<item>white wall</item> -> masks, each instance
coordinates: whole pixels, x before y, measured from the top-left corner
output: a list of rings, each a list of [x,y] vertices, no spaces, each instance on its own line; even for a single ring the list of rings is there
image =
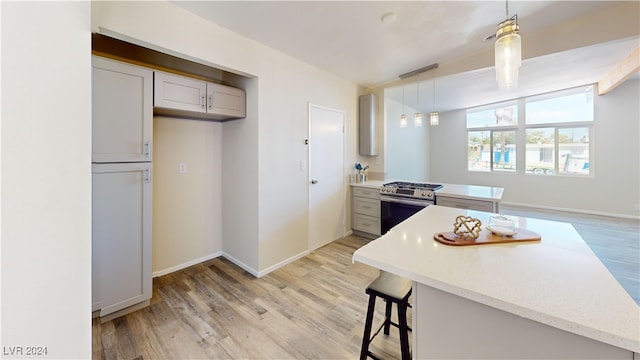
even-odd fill
[[[166,2],[92,2],[92,29],[99,32],[101,27],[142,43],[241,74],[248,75],[248,114],[246,119],[223,124],[223,250],[226,255],[244,265],[256,275],[300,254],[307,250],[308,184],[307,173],[300,171],[299,162],[307,160],[307,147],[303,144],[308,135],[308,102],[343,110],[347,119],[345,175],[351,171],[357,149],[357,86],[333,75],[231,32]],[[346,219],[350,229],[350,219]]]
[[[2,53],[1,192],[1,231],[2,255],[1,342],[4,354],[13,346],[23,346],[23,355],[18,358],[27,358],[24,346],[46,346],[48,354],[42,358],[91,358],[91,100],[90,7],[88,2],[3,2],[1,3]]]
[[[429,156],[430,132],[429,119],[423,115],[423,123],[422,127],[415,127],[414,122],[414,114],[418,111],[409,105],[400,103],[389,98],[385,99],[385,111],[386,118],[385,145],[385,170],[387,179],[397,179],[405,181],[418,181],[425,182],[429,181],[430,175],[429,167],[430,161]],[[399,118],[404,113],[407,117],[407,128],[401,128]]]
[[[177,267],[181,268],[220,255],[222,248],[222,124],[216,122],[164,117],[154,117],[153,180],[153,269],[154,275],[164,274]],[[179,163],[184,163],[188,166],[186,173],[179,173]]]
[[[613,215],[636,217],[640,214],[634,210],[634,205],[640,203],[640,152],[640,88],[638,80],[626,82],[609,94],[595,97],[595,121],[593,131],[594,156],[592,160],[593,176],[587,177],[565,176],[539,176],[522,174],[490,173],[467,172],[466,168],[467,160],[466,144],[467,140],[465,111],[461,110],[440,114],[440,125],[431,129],[431,181],[505,187],[503,201],[508,203]]]

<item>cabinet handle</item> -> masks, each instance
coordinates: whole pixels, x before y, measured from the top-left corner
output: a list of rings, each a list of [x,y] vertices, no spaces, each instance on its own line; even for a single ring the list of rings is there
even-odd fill
[[[202,109],[205,109],[205,95],[202,95],[201,100],[201,105]]]
[[[208,109],[212,109],[212,96],[208,96]]]
[[[149,157],[150,155],[150,140],[149,142],[148,140],[144,142],[143,147],[143,154],[145,157]]]
[[[150,183],[150,169],[147,169],[143,170],[143,179],[144,183]]]

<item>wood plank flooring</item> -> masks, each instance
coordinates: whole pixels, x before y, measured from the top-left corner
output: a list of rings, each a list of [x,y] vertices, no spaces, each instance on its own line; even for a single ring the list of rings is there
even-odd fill
[[[350,262],[353,252],[370,240],[354,236],[348,236],[319,249],[299,260],[258,279],[225,259],[218,258],[154,279],[152,300],[149,307],[107,322],[93,321],[93,358],[137,360],[164,359],[355,359],[359,356],[367,299],[364,289],[378,274],[377,270],[362,264]],[[500,205],[504,214],[570,222],[630,294],[640,304],[640,221],[533,209]],[[379,334],[372,344],[372,351],[385,359],[400,359],[397,330],[392,329],[389,338]],[[383,320],[383,307],[379,301],[374,326]]]
[[[611,273],[635,301],[640,305],[640,220],[558,211],[505,205],[501,204],[500,207],[503,214],[548,220],[567,222],[572,224],[576,230]]]
[[[93,359],[353,359],[359,356],[367,302],[364,289],[378,274],[377,270],[362,264],[350,262],[353,251],[370,241],[356,236],[349,236],[334,242],[297,261],[258,279],[223,258],[218,258],[154,279],[154,291],[150,307],[104,323],[95,318],[93,322]],[[390,337],[379,335],[371,345],[372,351],[385,359],[400,359],[397,330],[392,328]],[[383,320],[383,303],[379,300],[374,325]]]

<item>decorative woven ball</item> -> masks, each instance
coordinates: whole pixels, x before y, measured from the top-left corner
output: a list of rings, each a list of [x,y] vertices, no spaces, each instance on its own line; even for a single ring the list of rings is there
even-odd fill
[[[480,235],[482,223],[479,219],[468,216],[463,216],[461,215],[456,218],[454,225],[454,233],[460,237],[477,239]]]

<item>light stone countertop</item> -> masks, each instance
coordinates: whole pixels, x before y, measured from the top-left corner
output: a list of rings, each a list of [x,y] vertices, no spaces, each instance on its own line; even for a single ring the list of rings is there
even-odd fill
[[[432,240],[435,233],[452,230],[456,215],[467,215],[477,218],[487,225],[490,213],[435,206],[428,206],[379,238],[358,249],[353,256],[353,260],[405,277],[422,284],[510,313],[582,336],[635,352],[640,352],[640,308],[610,273],[570,224],[534,219],[513,217],[518,228],[525,228],[541,235],[541,242],[468,246],[447,246]]]
[[[435,184],[443,185],[443,188],[436,190],[436,198],[438,195],[468,199],[487,200],[495,202],[500,202],[503,195],[504,189],[499,187],[492,187],[472,185],[449,184],[445,183],[433,182]],[[394,180],[367,180],[369,181],[358,183],[352,183],[349,185],[354,186],[372,188],[380,188],[386,183],[392,182]]]

